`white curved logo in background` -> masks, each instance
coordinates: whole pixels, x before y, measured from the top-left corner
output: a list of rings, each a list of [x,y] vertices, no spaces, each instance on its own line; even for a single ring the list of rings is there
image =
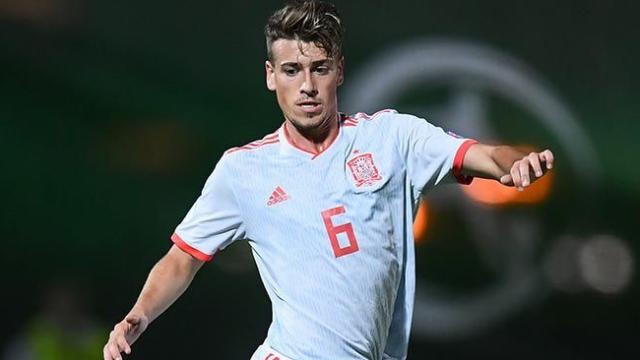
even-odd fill
[[[521,209],[510,208],[506,211],[482,205],[455,186],[442,186],[429,193],[429,205],[457,217],[468,231],[467,237],[474,245],[467,251],[474,251],[484,267],[497,276],[462,295],[447,284],[439,284],[431,279],[418,276],[413,328],[415,338],[454,339],[478,334],[548,295],[552,288],[567,292],[591,290],[612,295],[621,293],[631,282],[634,269],[634,258],[627,242],[610,234],[583,234],[583,230],[574,228],[550,230],[543,221],[542,210],[531,206]],[[362,111],[372,113],[382,108],[396,107],[404,94],[417,95],[424,99],[434,90],[446,88],[446,96],[430,103],[399,110],[426,118],[438,125],[478,140],[497,140],[496,125],[490,117],[491,99],[497,98],[515,106],[525,116],[513,119],[509,125],[526,123],[526,129],[543,128],[558,148],[554,148],[563,175],[571,176],[571,186],[558,195],[579,198],[597,188],[600,182],[600,172],[594,148],[584,130],[568,108],[544,81],[518,60],[485,46],[449,40],[422,40],[406,44],[377,56],[350,76],[341,91],[341,109],[349,113]],[[255,271],[248,243],[242,242],[243,246],[231,246],[214,264],[224,271],[233,274]],[[566,217],[582,223],[594,216],[587,208],[584,214],[571,214]],[[575,205],[568,211],[585,210]],[[417,261],[419,271],[423,262]]]

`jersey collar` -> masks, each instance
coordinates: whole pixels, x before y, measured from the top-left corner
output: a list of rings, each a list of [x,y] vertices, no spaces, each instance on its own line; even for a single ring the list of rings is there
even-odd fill
[[[334,140],[320,153],[312,153],[296,146],[293,143],[290,139],[284,123],[281,126],[278,131],[279,141],[281,145],[281,153],[283,154],[292,155],[311,160],[315,160],[327,156],[327,154],[334,152],[342,136],[342,113],[338,113],[336,121],[338,122],[338,133]]]

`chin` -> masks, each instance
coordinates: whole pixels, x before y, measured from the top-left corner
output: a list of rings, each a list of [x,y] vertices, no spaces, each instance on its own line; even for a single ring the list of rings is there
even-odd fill
[[[293,120],[292,122],[295,127],[301,130],[314,130],[320,127],[322,123],[321,121],[305,121],[306,119],[302,121]]]
[[[310,130],[315,129],[319,127],[323,124],[323,118],[321,114],[314,115],[310,117],[306,114],[296,117],[291,117],[291,121],[297,128],[306,130]]]

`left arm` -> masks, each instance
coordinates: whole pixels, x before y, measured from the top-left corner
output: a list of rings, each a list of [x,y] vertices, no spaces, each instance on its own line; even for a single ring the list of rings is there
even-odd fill
[[[466,175],[497,180],[504,185],[513,186],[521,191],[542,176],[553,167],[554,159],[553,153],[549,149],[539,152],[532,152],[527,154],[511,146],[494,146],[482,144],[474,144],[469,149],[464,157],[462,168],[462,173]]]

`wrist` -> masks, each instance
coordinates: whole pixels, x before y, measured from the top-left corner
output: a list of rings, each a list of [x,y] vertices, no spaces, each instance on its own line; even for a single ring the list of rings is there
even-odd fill
[[[126,316],[125,318],[128,318],[133,317],[142,319],[146,320],[150,319],[147,312],[143,307],[136,304],[129,312]]]

